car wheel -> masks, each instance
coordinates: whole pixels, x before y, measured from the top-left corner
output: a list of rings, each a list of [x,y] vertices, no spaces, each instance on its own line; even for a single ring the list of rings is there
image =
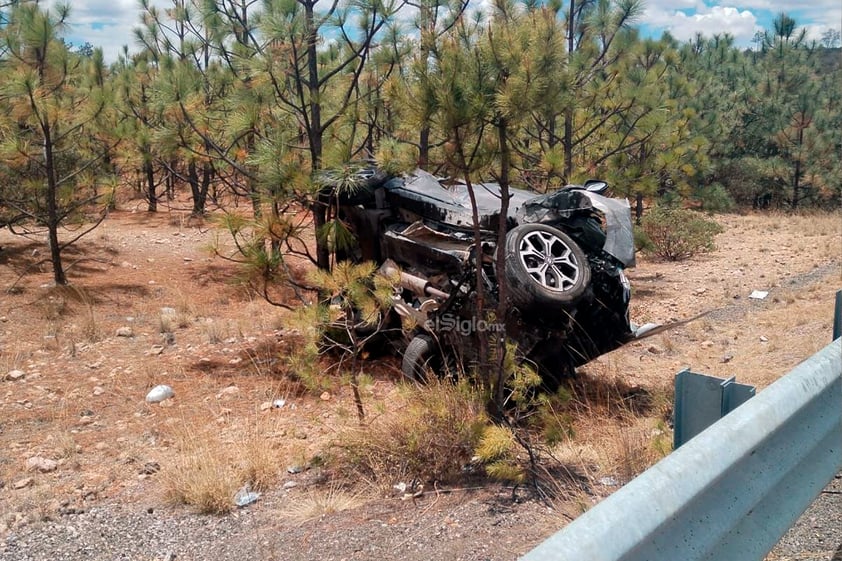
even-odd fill
[[[404,353],[401,369],[404,376],[409,379],[416,382],[426,382],[430,371],[435,371],[436,367],[440,361],[438,347],[432,336],[425,334],[418,334],[411,340]]]
[[[542,224],[527,224],[516,227],[509,232],[506,239],[506,264],[505,269],[510,295],[513,303],[521,308],[534,309],[548,306],[568,305],[579,299],[584,293],[590,282],[590,271],[584,251],[565,233],[553,227]]]

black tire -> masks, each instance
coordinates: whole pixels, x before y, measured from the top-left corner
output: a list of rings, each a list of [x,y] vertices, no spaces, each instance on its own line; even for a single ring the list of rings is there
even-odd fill
[[[568,235],[556,228],[543,224],[526,224],[515,227],[506,235],[506,276],[511,302],[523,310],[536,310],[571,305],[583,296],[590,283],[590,269],[584,252]]]
[[[417,335],[412,339],[404,352],[401,369],[404,376],[412,381],[424,383],[428,380],[430,371],[435,372],[437,366],[440,361],[438,347],[432,336],[423,333]]]

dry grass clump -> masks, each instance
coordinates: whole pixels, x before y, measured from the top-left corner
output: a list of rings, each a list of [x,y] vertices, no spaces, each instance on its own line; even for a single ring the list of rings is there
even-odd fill
[[[671,433],[666,425],[672,406],[671,390],[667,387],[646,389],[629,385],[617,375],[610,376],[610,371],[597,374],[581,372],[568,388],[571,396],[568,408],[572,425],[570,434],[555,444],[553,457],[585,474],[592,480],[607,478],[621,484],[628,482],[671,451]]]
[[[170,462],[161,467],[160,477],[165,499],[176,504],[186,504],[194,507],[202,514],[229,512],[234,507],[233,498],[241,484],[236,469],[220,450],[220,442],[215,442],[207,435],[199,435],[194,429],[185,427],[177,437],[178,445],[178,453]]]
[[[349,491],[338,484],[334,483],[326,487],[313,488],[289,503],[288,507],[280,512],[281,516],[293,522],[300,524],[319,519],[324,516],[355,509],[363,503],[362,497],[357,493]]]
[[[340,451],[338,462],[371,483],[386,488],[399,481],[447,481],[458,477],[473,455],[487,421],[481,395],[467,384],[454,385],[446,382],[435,382],[424,387],[405,387],[404,405],[397,410],[389,411],[374,419],[366,426],[343,433],[335,444]]]
[[[281,461],[276,451],[266,437],[266,432],[260,425],[247,429],[245,433],[236,435],[233,442],[230,438],[223,441],[220,435],[208,429],[202,430],[196,428],[190,421],[184,422],[175,435],[177,453],[170,461],[163,464],[159,477],[165,499],[172,503],[190,505],[202,514],[215,514],[228,512],[234,508],[234,497],[238,490],[248,483],[251,490],[266,490],[276,480]]]

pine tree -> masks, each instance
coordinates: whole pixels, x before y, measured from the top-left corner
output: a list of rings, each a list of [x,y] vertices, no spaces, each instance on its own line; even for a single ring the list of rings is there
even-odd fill
[[[109,194],[102,192],[103,184],[109,182],[109,170],[102,164],[109,153],[108,141],[97,135],[96,121],[104,112],[107,102],[107,91],[101,50],[89,58],[70,53],[59,35],[69,17],[68,5],[59,5],[48,11],[33,3],[21,3],[8,12],[8,22],[2,29],[2,44],[7,54],[0,64],[0,152],[9,176],[1,185],[3,205],[14,210],[22,218],[19,233],[32,236],[45,229],[55,284],[64,286],[68,282],[62,258],[63,251],[99,224],[107,208]],[[59,233],[64,225],[82,220],[92,210],[97,210],[100,218],[93,224],[75,230],[69,238],[60,239]]]

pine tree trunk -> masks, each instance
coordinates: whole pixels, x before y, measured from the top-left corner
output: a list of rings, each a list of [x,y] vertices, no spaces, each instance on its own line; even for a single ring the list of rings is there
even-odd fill
[[[44,152],[44,161],[47,183],[47,190],[46,194],[48,238],[50,257],[56,285],[63,286],[68,284],[61,257],[61,250],[58,237],[58,229],[60,221],[58,210],[58,188],[53,150],[52,133],[49,123],[42,124]]]
[[[147,212],[157,212],[157,197],[154,174],[154,170],[151,161],[145,161],[143,166],[145,175],[147,191],[147,199],[148,203]]]

